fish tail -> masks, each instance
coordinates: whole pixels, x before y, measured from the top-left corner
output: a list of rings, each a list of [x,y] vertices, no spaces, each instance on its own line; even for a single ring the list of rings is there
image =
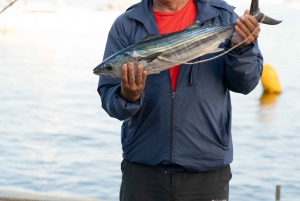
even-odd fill
[[[259,22],[263,23],[264,24],[272,25],[276,25],[282,22],[282,21],[274,19],[268,16],[261,12],[260,13],[259,4],[259,0],[252,0],[250,10],[250,15],[254,16],[258,21]]]

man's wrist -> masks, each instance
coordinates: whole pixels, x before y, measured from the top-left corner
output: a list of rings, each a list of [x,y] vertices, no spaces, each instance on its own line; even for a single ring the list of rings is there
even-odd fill
[[[132,97],[128,98],[124,97],[124,99],[128,102],[135,102],[139,100],[140,99],[140,95],[136,97]]]
[[[240,45],[235,48],[236,49],[241,49],[247,46],[248,45],[245,45],[244,43]],[[231,43],[231,47],[234,47],[238,44],[235,44]]]
[[[128,102],[134,102],[138,101],[141,95],[140,94],[138,95],[128,95],[125,93],[121,92],[121,96]]]

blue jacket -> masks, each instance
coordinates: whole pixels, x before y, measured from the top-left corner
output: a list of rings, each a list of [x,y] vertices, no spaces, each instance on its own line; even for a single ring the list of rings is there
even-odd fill
[[[255,42],[239,50],[232,51],[226,55],[208,62],[192,65],[182,65],[175,93],[172,92],[169,71],[167,70],[157,74],[148,75],[145,88],[137,102],[127,102],[120,93],[120,79],[100,77],[98,88],[104,110],[112,117],[123,120],[121,139],[124,158],[130,161],[146,164],[165,172],[188,171],[194,172],[211,170],[220,168],[232,162],[233,158],[233,152],[231,132],[231,110],[230,91],[247,94],[255,88],[259,81],[262,70],[263,59],[256,41]],[[117,18],[112,26],[108,36],[104,59],[124,48],[136,43],[150,34],[159,34],[152,11],[152,0],[141,0],[143,1],[133,6]],[[238,16],[233,12],[235,8],[220,0],[196,0],[198,11],[197,19],[204,26],[211,26],[223,24],[234,23]],[[209,58],[213,54],[201,57],[195,60]],[[223,46],[228,49],[231,43],[227,42]]]

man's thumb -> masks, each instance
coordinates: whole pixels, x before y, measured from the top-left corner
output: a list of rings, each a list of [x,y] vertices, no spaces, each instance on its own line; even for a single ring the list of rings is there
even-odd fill
[[[250,14],[250,10],[248,8],[244,13],[245,16],[246,14],[249,15]]]

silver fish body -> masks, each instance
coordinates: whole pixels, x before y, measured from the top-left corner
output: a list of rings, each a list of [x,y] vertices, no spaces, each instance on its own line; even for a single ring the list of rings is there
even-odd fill
[[[107,58],[94,69],[94,74],[114,78],[120,78],[121,74],[122,64],[131,62],[135,63],[135,71],[140,63],[149,74],[158,73],[162,71],[194,59],[207,54],[220,51],[219,46],[230,36],[234,33],[236,23],[211,27],[199,27],[197,22],[195,22],[185,30],[166,35],[151,35],[141,41],[118,52]],[[258,21],[265,24],[274,25],[281,23],[282,22],[269,17],[260,12],[258,5],[258,0],[252,0],[250,12]]]
[[[219,45],[234,32],[234,28],[235,24],[230,24],[225,26],[220,26],[205,28],[199,27],[191,28],[171,34],[162,36],[141,42],[124,49],[106,59],[93,70],[95,74],[108,77],[119,78],[121,77],[121,69],[123,64],[131,62],[135,63],[136,65],[141,64],[148,73],[148,74],[159,73],[159,72],[201,56],[218,50]]]

